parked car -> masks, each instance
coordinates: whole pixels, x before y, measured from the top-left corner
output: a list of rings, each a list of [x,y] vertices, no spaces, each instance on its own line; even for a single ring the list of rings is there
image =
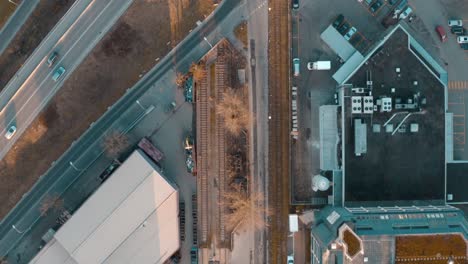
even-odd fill
[[[463,26],[463,21],[461,20],[448,20],[448,23],[449,27],[458,26]]]
[[[378,0],[370,6],[370,10],[372,13],[376,13],[380,8],[382,5],[382,4],[381,0]]]
[[[355,34],[353,38],[351,38],[349,42],[354,46],[360,42],[361,40],[362,42],[362,38],[360,34]]]
[[[293,4],[293,8],[296,9],[300,8],[299,7],[299,0],[292,0]]]
[[[468,50],[468,43],[464,43],[460,44],[460,47],[465,50]]]
[[[338,28],[343,22],[344,21],[344,17],[341,13],[340,16],[339,14],[335,20],[334,20],[333,24],[332,24],[334,28]]]
[[[55,81],[56,82],[63,74],[66,71],[64,67],[62,67],[62,66],[58,68],[54,73],[52,77],[53,81]]]
[[[401,19],[402,20],[407,18],[412,12],[412,8],[409,6],[399,15],[399,19]]]
[[[445,31],[443,27],[439,25],[439,26],[436,27],[436,31],[438,34],[441,41],[441,42],[445,42],[447,40],[447,36]]]
[[[369,6],[369,4],[370,6],[373,1],[374,0],[365,0],[365,2],[364,0],[365,4]]]
[[[453,34],[460,35],[464,35],[465,33],[465,29],[461,26],[454,26],[452,27],[451,28],[451,33]]]
[[[58,57],[58,53],[54,51],[53,54],[52,52],[47,61],[48,68],[49,67],[50,67],[54,64]]]
[[[344,36],[350,28],[350,24],[349,23],[345,21],[338,29],[338,32],[342,35]]]
[[[292,256],[287,256],[287,264],[294,264],[294,257]]]
[[[388,3],[391,5],[393,5],[397,3],[399,1],[397,0],[388,0]]]
[[[294,58],[293,60],[293,64],[294,76],[299,76],[300,74],[300,59],[298,58]]]
[[[468,36],[464,35],[466,36],[461,36],[457,37],[457,41],[459,44],[468,43]]]
[[[352,27],[347,33],[344,37],[345,39],[349,41],[352,37],[357,31],[358,30],[354,27]]]
[[[7,139],[11,139],[14,135],[16,133],[17,129],[15,125],[11,125],[9,129],[7,131],[5,135],[6,140]]]

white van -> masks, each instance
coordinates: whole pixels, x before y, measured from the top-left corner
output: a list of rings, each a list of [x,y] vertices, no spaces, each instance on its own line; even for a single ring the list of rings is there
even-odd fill
[[[294,76],[299,76],[300,74],[300,59],[298,58],[294,58],[293,60],[293,64]]]

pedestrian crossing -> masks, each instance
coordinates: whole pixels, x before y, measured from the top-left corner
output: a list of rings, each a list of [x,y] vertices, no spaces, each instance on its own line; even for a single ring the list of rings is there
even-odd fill
[[[449,89],[456,90],[468,90],[468,81],[449,81],[448,86]]]

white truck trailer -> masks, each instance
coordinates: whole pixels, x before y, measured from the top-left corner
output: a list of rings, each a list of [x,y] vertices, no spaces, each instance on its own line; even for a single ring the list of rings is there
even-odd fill
[[[329,61],[317,61],[313,62],[308,62],[307,66],[308,70],[330,70],[331,68],[331,62]]]

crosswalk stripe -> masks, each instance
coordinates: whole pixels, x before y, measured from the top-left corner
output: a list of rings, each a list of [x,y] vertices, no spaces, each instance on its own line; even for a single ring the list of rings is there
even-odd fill
[[[460,90],[468,90],[468,81],[449,81],[448,87],[449,89]]]

